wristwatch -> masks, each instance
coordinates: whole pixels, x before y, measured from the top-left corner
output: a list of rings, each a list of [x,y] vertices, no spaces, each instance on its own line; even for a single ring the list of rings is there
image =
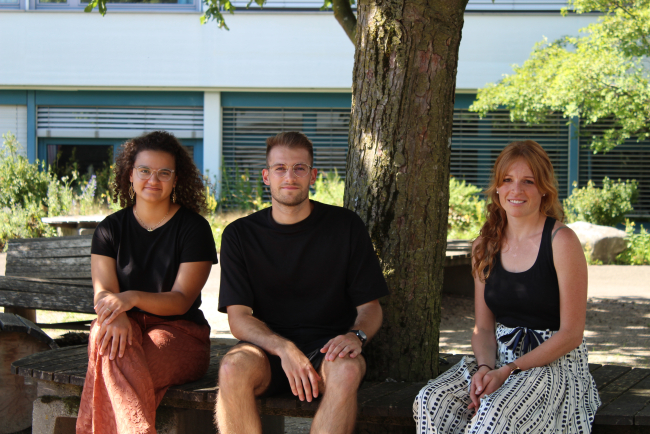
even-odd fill
[[[522,370],[518,367],[514,361],[507,364],[507,365],[510,369],[511,370],[509,375],[517,374],[521,372]]]
[[[361,330],[350,330],[350,332],[355,334],[359,339],[361,341],[362,347],[364,346],[367,340],[367,335]]]

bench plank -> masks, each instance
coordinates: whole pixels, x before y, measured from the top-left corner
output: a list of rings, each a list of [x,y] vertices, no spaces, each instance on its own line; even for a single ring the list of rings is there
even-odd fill
[[[650,404],[647,405],[635,415],[635,425],[644,426],[650,426]]]
[[[601,391],[608,385],[628,372],[633,368],[623,366],[607,365],[601,368],[596,370],[591,373],[596,383],[598,390]]]
[[[27,325],[23,322],[22,322],[18,316],[11,314],[0,314],[0,330],[7,332],[14,332],[27,333],[28,329]]]
[[[95,314],[92,294],[85,296],[79,296],[64,294],[57,295],[53,294],[25,293],[23,292],[1,290],[0,293],[0,305],[7,306],[12,306],[35,309],[50,310],[86,313]]]
[[[93,287],[91,282],[85,281],[70,282],[60,281],[56,282],[43,279],[34,279],[10,277],[0,277],[0,290],[18,291],[26,293],[49,294],[59,294],[63,293],[78,296],[85,296],[89,294],[93,295]],[[66,287],[62,288],[63,284]]]
[[[29,250],[50,249],[54,249],[76,247],[83,247],[90,246],[92,241],[92,235],[84,235],[80,236],[71,236],[63,237],[41,238],[13,239],[7,241],[8,246],[8,250]]]
[[[637,376],[647,375],[643,379],[625,391],[619,396],[608,404],[601,407],[596,416],[599,420],[601,424],[612,425],[635,425],[635,415],[650,403],[650,369],[635,369]]]
[[[91,272],[89,267],[88,270],[70,270],[61,272],[59,268],[41,267],[34,268],[21,268],[12,272],[6,272],[6,276],[15,277],[27,277],[59,279],[91,279]]]
[[[91,252],[91,248],[89,244],[88,246],[79,247],[75,247],[44,249],[16,250],[7,251],[7,261],[17,262],[25,258],[52,258],[73,257],[90,256]]]
[[[608,404],[613,401],[626,391],[650,375],[650,369],[633,368],[622,376],[615,380],[602,389],[599,389],[599,393],[602,403],[601,407],[604,407]]]

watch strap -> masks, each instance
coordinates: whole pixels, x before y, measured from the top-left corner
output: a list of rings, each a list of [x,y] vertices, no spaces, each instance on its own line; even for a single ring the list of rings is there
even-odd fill
[[[510,369],[510,373],[509,375],[517,374],[521,372],[522,371],[517,365],[514,361],[507,364],[507,365]]]
[[[362,347],[364,346],[367,340],[367,335],[366,337],[365,333],[360,330],[350,330],[350,332],[354,333],[359,339],[361,342]]]

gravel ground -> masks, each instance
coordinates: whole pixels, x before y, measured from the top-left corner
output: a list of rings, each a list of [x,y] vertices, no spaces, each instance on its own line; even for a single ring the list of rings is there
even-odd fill
[[[630,297],[613,298],[591,297],[588,300],[585,335],[591,363],[614,364],[650,368],[650,298]],[[470,339],[474,321],[474,299],[458,298],[444,295],[442,306],[441,336],[440,341],[441,352],[460,354],[471,353]]]

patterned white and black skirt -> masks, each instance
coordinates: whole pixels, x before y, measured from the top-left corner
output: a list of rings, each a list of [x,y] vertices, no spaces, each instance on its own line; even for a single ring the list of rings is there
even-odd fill
[[[471,379],[477,367],[475,357],[466,356],[457,364],[435,379],[429,381],[416,397],[413,407],[418,434],[460,434],[507,433],[511,434],[530,433],[590,433],[595,413],[601,402],[593,379],[588,368],[587,349],[583,338],[582,344],[571,352],[546,366],[529,369],[518,374],[510,376],[500,388],[482,400],[477,411],[466,409],[471,402],[469,395]],[[498,345],[497,368],[513,361],[552,336],[555,332],[547,330],[536,330],[521,328],[510,328],[497,323],[496,337]]]

